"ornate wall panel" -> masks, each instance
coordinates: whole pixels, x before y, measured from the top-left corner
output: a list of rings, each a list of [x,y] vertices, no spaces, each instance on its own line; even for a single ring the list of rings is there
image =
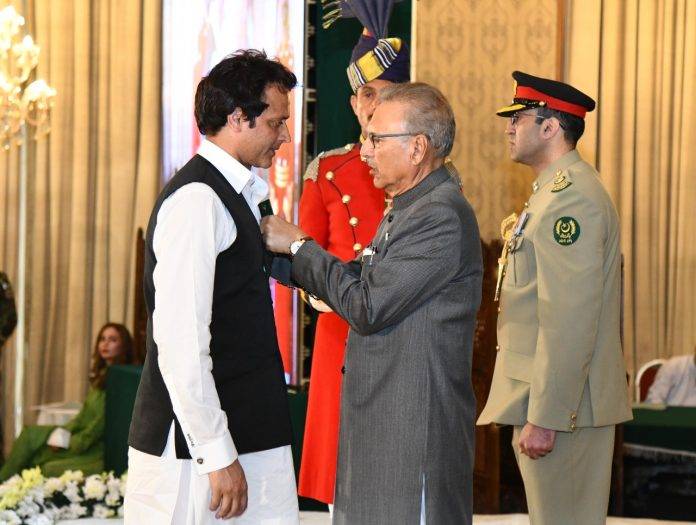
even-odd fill
[[[513,211],[519,211],[530,192],[530,185],[534,178],[530,169],[513,163],[509,158],[504,134],[505,120],[495,116],[495,110],[509,102],[513,92],[512,71],[516,69],[542,76],[554,77],[557,64],[557,0],[414,0],[414,15],[413,56],[416,80],[430,83],[442,90],[452,104],[457,120],[457,137],[452,157],[461,175],[465,194],[475,208],[484,241],[499,237],[499,222]]]

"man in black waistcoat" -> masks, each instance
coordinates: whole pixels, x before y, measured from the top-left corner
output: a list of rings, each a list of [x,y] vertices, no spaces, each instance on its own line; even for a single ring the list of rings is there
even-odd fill
[[[289,116],[288,92],[296,86],[296,76],[277,61],[269,60],[262,51],[240,51],[220,62],[198,85],[195,100],[195,117],[200,132],[206,136],[197,153],[167,184],[157,200],[147,229],[144,286],[148,315],[146,360],[135,404],[129,439],[129,474],[125,506],[125,521],[129,524],[157,523],[206,524],[234,517],[233,523],[299,524],[294,472],[290,448],[291,430],[284,375],[277,340],[268,280],[270,267],[259,229],[260,203],[268,197],[268,185],[249,169],[253,166],[269,168],[277,148],[291,139],[286,123]]]

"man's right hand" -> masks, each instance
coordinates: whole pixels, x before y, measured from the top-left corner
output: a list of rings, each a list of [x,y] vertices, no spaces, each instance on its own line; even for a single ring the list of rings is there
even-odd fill
[[[244,472],[238,460],[227,467],[208,474],[211,488],[211,499],[210,510],[216,513],[216,519],[229,519],[241,515],[245,510],[247,506],[247,485]]]
[[[520,453],[527,455],[531,459],[535,460],[545,456],[551,452],[554,448],[556,431],[538,426],[531,423],[527,422],[521,430],[518,443]]]

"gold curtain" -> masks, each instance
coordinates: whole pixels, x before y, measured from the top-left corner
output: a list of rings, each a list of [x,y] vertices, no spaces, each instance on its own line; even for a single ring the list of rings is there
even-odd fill
[[[499,228],[501,220],[512,212],[520,210],[531,191],[530,185],[534,178],[531,170],[510,161],[504,132],[505,121],[495,115],[495,111],[510,102],[513,94],[512,70],[519,70],[546,77],[554,77],[559,57],[557,52],[559,0],[488,0],[419,0],[414,3],[413,59],[414,79],[437,86],[451,102],[457,121],[457,133],[452,158],[462,178],[464,192],[476,211],[482,236],[486,241],[500,236]]]
[[[624,350],[629,367],[634,371],[648,359],[690,353],[696,343],[696,217],[692,209],[696,198],[696,101],[696,2],[689,0],[572,0],[569,6],[569,30],[566,79],[599,99],[596,115],[590,114],[587,136],[580,141],[579,149],[590,162],[595,162],[620,214],[622,233],[622,249],[625,259]]]
[[[161,2],[154,0],[27,0],[13,4],[27,19],[27,28],[42,49],[37,74],[58,90],[57,98],[51,118],[52,128],[48,139],[28,143],[27,349],[25,400],[26,420],[35,415],[27,408],[38,403],[61,400],[82,400],[86,390],[90,355],[98,328],[108,320],[131,325],[134,289],[134,260],[135,230],[145,224],[158,190],[160,165]],[[0,247],[0,264],[14,282],[16,276],[18,155],[16,147],[7,154],[0,153]],[[4,433],[6,446],[10,445],[13,426],[14,337],[6,345],[2,357]]]

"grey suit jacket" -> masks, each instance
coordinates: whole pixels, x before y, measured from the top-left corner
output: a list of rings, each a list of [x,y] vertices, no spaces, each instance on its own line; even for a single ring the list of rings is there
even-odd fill
[[[362,525],[419,523],[421,493],[425,482],[427,523],[471,524],[475,402],[471,384],[471,353],[476,314],[480,303],[482,269],[478,226],[472,209],[444,168],[439,168],[417,186],[394,199],[393,208],[383,220],[370,247],[375,254],[363,255],[362,262],[343,263],[312,242],[304,243],[293,260],[292,279],[327,303],[351,325],[347,346],[341,404],[339,452],[333,523]]]

